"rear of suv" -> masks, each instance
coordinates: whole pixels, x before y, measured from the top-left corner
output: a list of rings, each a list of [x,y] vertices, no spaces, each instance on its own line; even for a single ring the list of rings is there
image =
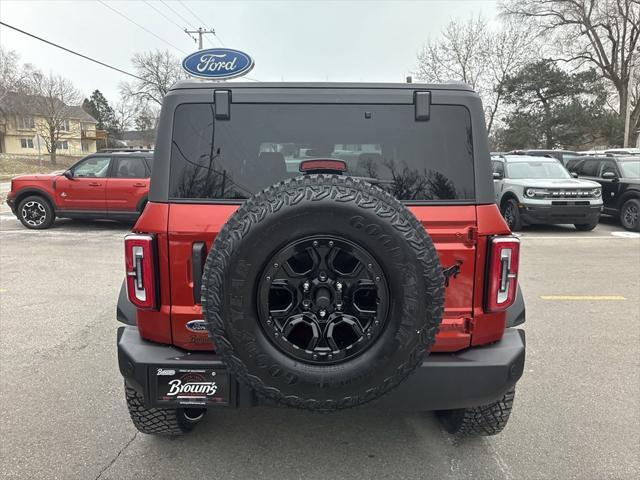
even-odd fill
[[[67,170],[48,174],[24,175],[12,178],[11,189],[7,197],[7,203],[12,211],[25,227],[32,229],[45,229],[52,226],[56,218],[97,219],[106,219],[128,221],[135,221],[143,210],[147,201],[153,153],[149,151],[135,151],[131,152],[104,152],[93,154],[83,158]]]
[[[513,328],[524,322],[524,302],[518,286],[519,242],[510,232],[495,203],[481,99],[466,86],[399,84],[218,84],[183,80],[165,96],[160,118],[148,204],[125,243],[126,278],[120,293],[116,317],[126,325],[118,329],[118,359],[131,419],[140,432],[173,435],[190,431],[209,410],[271,405],[327,412],[371,403],[373,407],[437,412],[448,431],[457,435],[492,435],[501,431],[508,420],[525,356],[524,330]]]

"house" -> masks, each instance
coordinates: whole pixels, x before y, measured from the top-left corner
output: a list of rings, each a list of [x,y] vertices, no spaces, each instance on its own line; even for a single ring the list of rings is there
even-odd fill
[[[125,131],[120,135],[120,139],[127,147],[145,149],[153,149],[155,140],[155,130],[146,130],[144,131]]]
[[[0,101],[0,153],[27,155],[47,154],[46,144],[43,137],[47,136],[46,120],[47,112],[53,110],[60,119],[61,126],[57,146],[57,154],[64,155],[82,155],[96,151],[96,141],[100,135],[100,131],[96,132],[97,121],[79,106],[68,106],[57,100],[53,107],[47,105],[48,98],[32,95],[25,95],[9,92]],[[37,148],[40,140],[40,149]]]

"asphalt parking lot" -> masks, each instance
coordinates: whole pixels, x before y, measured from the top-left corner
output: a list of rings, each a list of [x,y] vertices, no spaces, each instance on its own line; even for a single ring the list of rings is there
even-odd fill
[[[189,436],[172,440],[138,434],[129,420],[117,366],[115,304],[123,273],[122,238],[128,226],[106,222],[83,223],[59,220],[50,231],[26,231],[11,214],[1,213],[0,228],[0,477],[10,479],[123,479],[136,478],[299,479],[364,478],[503,479],[631,479],[640,476],[640,237],[626,233],[609,220],[592,232],[577,232],[569,227],[547,227],[526,230],[522,235],[521,283],[527,303],[527,363],[517,392],[514,412],[505,431],[496,437],[454,443],[439,427],[432,414],[402,414],[359,409],[325,416],[277,408],[214,412]]]

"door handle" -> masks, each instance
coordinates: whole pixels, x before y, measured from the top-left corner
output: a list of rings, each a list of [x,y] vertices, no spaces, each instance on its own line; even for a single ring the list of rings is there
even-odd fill
[[[89,186],[95,187],[103,185],[101,183],[91,182],[93,183],[89,183]]]
[[[136,183],[132,186],[137,187],[146,187],[146,184],[144,183]]]

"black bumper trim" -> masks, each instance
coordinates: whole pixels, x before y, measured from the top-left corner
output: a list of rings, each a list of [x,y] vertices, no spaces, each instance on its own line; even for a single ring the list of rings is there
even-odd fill
[[[532,224],[540,223],[549,224],[587,224],[592,223],[598,220],[602,209],[602,205],[586,205],[582,206],[568,205],[552,205],[546,206],[521,204],[520,214],[522,219],[525,223]]]
[[[506,327],[509,328],[525,323],[526,317],[526,310],[523,296],[520,285],[518,284],[516,296],[514,303],[506,310]]]
[[[129,301],[127,293],[126,280],[124,280],[121,286],[118,299],[116,313],[116,319],[121,322],[128,325],[135,326],[137,325],[137,308]]]
[[[439,353],[428,356],[417,370],[400,386],[378,400],[371,406],[402,411],[427,411],[473,407],[490,403],[498,399],[517,382],[523,373],[525,356],[525,332],[519,329],[507,329],[500,341],[488,346],[470,348],[464,351],[448,354]],[[128,326],[118,328],[118,360],[121,373],[130,385],[144,395],[146,407],[155,407],[150,371],[159,367],[187,368],[191,367],[224,368],[225,364],[219,355],[209,352],[189,352],[170,346],[146,341],[140,337],[137,328]],[[250,407],[262,404],[252,391],[231,378],[229,407]]]
[[[15,198],[9,198],[9,196],[6,200],[6,203],[9,207],[14,215],[17,215],[16,211],[17,207],[16,205]]]

